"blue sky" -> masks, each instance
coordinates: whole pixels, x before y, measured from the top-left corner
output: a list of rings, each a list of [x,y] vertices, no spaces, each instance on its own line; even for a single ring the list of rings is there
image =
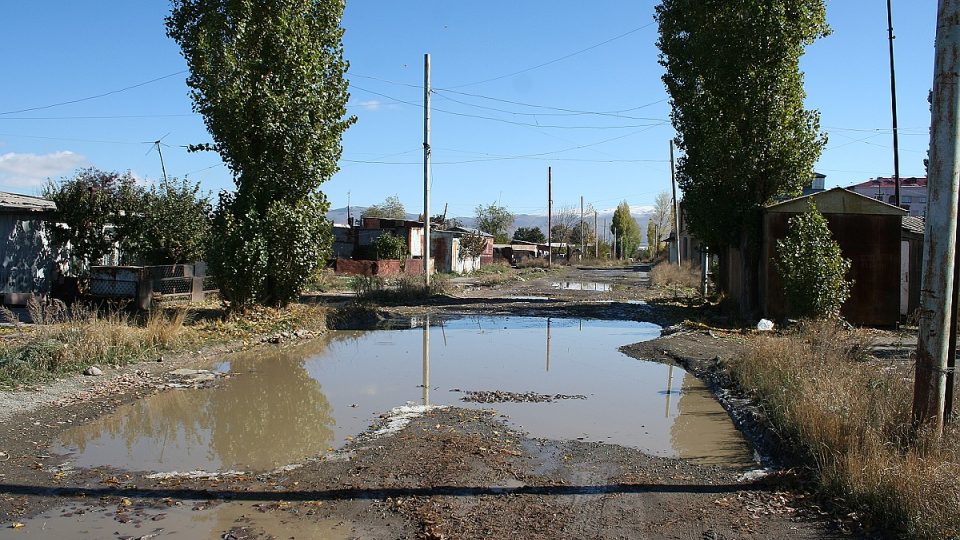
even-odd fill
[[[368,205],[395,194],[415,213],[422,205],[422,54],[432,54],[433,213],[448,203],[450,215],[471,215],[476,204],[498,201],[517,213],[546,213],[546,167],[553,166],[555,205],[578,205],[580,196],[600,210],[625,199],[632,205],[650,205],[659,191],[669,190],[668,140],[673,136],[655,43],[654,0],[600,0],[586,4],[569,0],[458,2],[443,1],[351,0],[345,12],[345,55],[351,63],[351,111],[359,120],[345,135],[341,171],[322,187],[334,207],[346,206],[348,191],[353,205]],[[0,38],[5,74],[0,90],[0,190],[35,194],[45,178],[67,176],[80,165],[132,172],[147,181],[161,177],[160,160],[148,142],[162,137],[167,174],[199,180],[208,190],[232,189],[231,177],[214,153],[188,154],[180,145],[210,141],[201,118],[192,112],[178,46],[164,35],[163,20],[170,6],[165,0],[29,1],[0,0],[5,22]],[[892,172],[885,0],[835,0],[828,3],[828,19],[834,33],[811,47],[803,60],[809,107],[822,111],[822,126],[831,139],[816,169],[827,175],[827,186],[846,185]],[[894,0],[902,176],[922,175],[930,122],[926,97],[932,82],[936,3]]]

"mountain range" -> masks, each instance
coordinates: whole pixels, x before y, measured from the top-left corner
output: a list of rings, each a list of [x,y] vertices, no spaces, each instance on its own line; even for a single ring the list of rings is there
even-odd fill
[[[548,220],[548,216],[544,214],[514,214],[514,223],[508,232],[512,235],[514,230],[521,227],[539,227],[541,231],[546,232]],[[634,219],[641,227],[641,232],[645,233],[647,223],[654,212],[652,206],[631,206],[631,214]],[[332,209],[327,212],[327,218],[337,224],[346,224],[348,212],[347,207]],[[615,208],[596,211],[598,226],[603,230],[604,220],[609,228]],[[457,219],[465,227],[475,227],[476,220],[474,216],[448,216],[448,219]],[[350,216],[357,220],[366,207],[358,206],[350,206]],[[419,219],[419,214],[406,213],[406,219],[415,220]],[[585,222],[591,223],[593,219],[593,214],[584,215]],[[579,221],[579,209],[577,209],[574,222]],[[554,213],[555,223],[558,215]],[[641,236],[645,241],[645,234]]]

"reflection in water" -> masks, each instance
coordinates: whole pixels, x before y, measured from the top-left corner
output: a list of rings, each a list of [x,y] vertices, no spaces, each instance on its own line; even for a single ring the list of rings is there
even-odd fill
[[[11,536],[20,539],[43,539],[56,538],[61,540],[123,538],[151,538],[155,537],[203,540],[216,540],[235,536],[227,533],[234,527],[242,527],[257,537],[310,539],[319,540],[340,540],[354,537],[350,525],[340,520],[315,521],[308,517],[297,517],[281,510],[261,511],[252,503],[228,502],[202,510],[193,510],[190,505],[155,508],[130,507],[125,511],[130,521],[121,524],[108,509],[79,505],[69,505],[50,510],[34,518],[23,520],[24,527],[11,532]],[[6,537],[0,528],[0,538]],[[253,536],[239,535],[245,538]]]
[[[422,353],[423,359],[422,370],[423,374],[422,379],[422,386],[423,388],[422,403],[425,407],[430,405],[429,393],[430,391],[430,379],[429,375],[430,367],[429,361],[430,353],[430,339],[429,335],[430,331],[430,317],[428,315],[423,326],[423,336]]]
[[[725,410],[720,406],[710,390],[696,377],[688,373],[684,373],[678,405],[679,414],[671,427],[671,442],[681,458],[695,458],[698,462],[710,464],[728,464],[748,466],[750,462],[751,451],[749,445],[741,433],[732,427],[730,419]]]
[[[163,392],[122,408],[89,424],[70,429],[61,435],[62,450],[79,452],[77,463],[82,466],[109,465],[123,468],[161,470],[273,468],[315,453],[332,443],[334,421],[330,405],[317,380],[309,376],[303,367],[305,359],[317,354],[327,346],[322,340],[303,347],[288,349],[265,349],[232,357],[230,367],[235,375],[216,388],[202,391],[178,390]]]
[[[607,283],[591,282],[553,282],[551,287],[558,289],[567,290],[590,291],[606,292],[612,290],[612,285]]]
[[[721,407],[706,389],[696,389],[697,380],[676,367],[631,359],[615,348],[657,336],[660,328],[649,323],[521,317],[477,317],[445,321],[440,326],[444,340],[431,344],[429,320],[418,329],[331,333],[326,339],[296,347],[269,349],[226,357],[218,365],[228,367],[232,376],[213,389],[172,391],[157,394],[85,426],[75,428],[63,434],[60,451],[74,450],[79,466],[108,465],[137,470],[243,469],[263,470],[313,457],[363,431],[383,412],[406,402],[495,409],[534,437],[601,441],[639,448],[655,455],[713,459],[721,455],[718,446],[730,451],[728,461],[747,460],[751,454]],[[459,401],[463,395],[450,389],[585,395],[588,399],[541,403],[472,404]],[[684,374],[680,400],[672,399],[673,372]],[[668,385],[666,415],[660,413],[665,380]]]

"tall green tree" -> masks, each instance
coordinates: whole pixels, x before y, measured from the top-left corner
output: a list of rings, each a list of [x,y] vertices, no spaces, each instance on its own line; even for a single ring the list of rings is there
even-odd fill
[[[758,305],[759,247],[762,207],[778,195],[797,195],[812,176],[814,165],[827,139],[819,130],[819,113],[804,108],[805,93],[799,63],[806,46],[829,33],[823,0],[663,0],[656,10],[659,32],[660,63],[667,69],[663,78],[672,102],[671,120],[677,132],[676,143],[682,154],[678,161],[677,178],[684,195],[687,220],[692,233],[712,247],[738,246],[741,266],[741,312],[748,316],[754,314]]]
[[[386,198],[382,203],[372,205],[362,212],[361,217],[375,217],[393,219],[405,219],[406,215],[406,211],[403,204],[396,195]]]
[[[538,243],[546,243],[546,238],[540,227],[519,227],[514,231],[513,238],[514,240]]]
[[[610,227],[611,233],[616,236],[616,257],[632,257],[640,245],[641,232],[640,227],[631,215],[629,206],[627,202],[623,201],[617,207],[613,215]]]
[[[514,215],[504,207],[494,203],[487,205],[478,205],[475,210],[476,224],[477,228],[484,232],[494,235],[496,243],[506,243],[509,241],[508,230],[512,225],[514,221]]]
[[[343,58],[341,21],[345,0],[173,0],[173,10],[166,20],[167,33],[179,44],[190,70],[188,83],[195,110],[202,115],[216,150],[233,174],[237,193],[222,193],[214,217],[209,264],[226,298],[236,308],[256,302],[281,306],[296,298],[306,279],[328,253],[332,235],[325,214],[329,205],[319,186],[338,171],[342,134],[356,119],[347,115],[348,85],[344,76],[349,64]]]

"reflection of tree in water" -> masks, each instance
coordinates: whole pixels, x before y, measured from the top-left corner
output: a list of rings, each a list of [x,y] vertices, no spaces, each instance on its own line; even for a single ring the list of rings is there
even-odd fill
[[[68,431],[61,436],[62,442],[83,451],[89,443],[110,439],[125,444],[128,456],[136,463],[150,467],[141,456],[134,455],[134,446],[156,453],[154,458],[166,463],[187,458],[191,463],[173,465],[231,468],[267,468],[295,461],[325,451],[334,438],[332,410],[319,382],[310,377],[304,367],[305,361],[326,349],[328,341],[324,339],[289,348],[274,348],[249,352],[230,357],[232,377],[211,390],[178,390],[162,392],[80,428]]]
[[[88,443],[102,443],[105,438],[116,444],[124,444],[128,455],[133,457],[135,443],[159,450],[158,460],[164,461],[164,451],[169,446],[175,447],[204,449],[208,445],[211,418],[207,411],[209,399],[203,392],[191,392],[174,390],[155,395],[134,404],[126,406],[87,425],[71,429],[61,434],[60,439],[65,445],[77,448],[81,452],[86,451]],[[177,458],[177,450],[172,450],[172,457]]]
[[[320,351],[316,342],[301,347],[260,351],[254,357],[239,358],[233,361],[233,369],[240,373],[248,369],[256,369],[255,374],[237,376],[221,389],[211,393],[210,407],[216,427],[212,434],[211,447],[225,467],[244,467],[265,468],[285,464],[325,451],[331,444],[334,436],[332,410],[319,382],[309,376],[304,367],[306,359]]]

